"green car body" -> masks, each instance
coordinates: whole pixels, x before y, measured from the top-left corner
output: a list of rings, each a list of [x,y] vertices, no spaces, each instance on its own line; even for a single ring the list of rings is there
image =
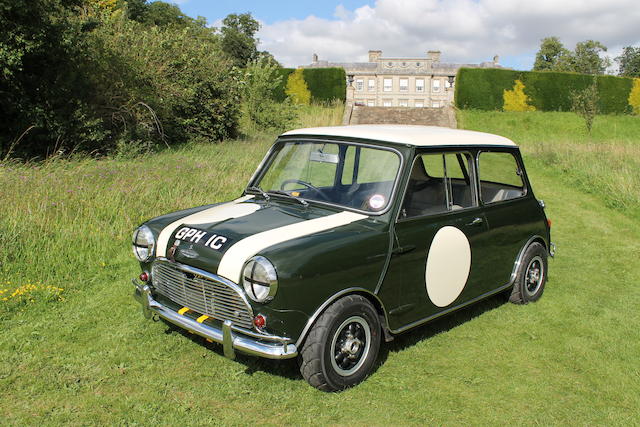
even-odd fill
[[[488,296],[514,287],[525,252],[534,242],[542,246],[547,254],[554,255],[544,205],[535,198],[517,146],[503,138],[472,132],[408,126],[352,126],[291,131],[279,137],[240,198],[228,203],[202,206],[157,217],[144,223],[153,236],[147,259],[141,261],[145,282],[134,281],[135,293],[147,316],[163,319],[223,345],[226,356],[233,357],[236,351],[269,358],[289,358],[297,356],[319,317],[335,302],[352,294],[365,298],[377,311],[384,337],[392,336]],[[389,192],[371,198],[355,207],[347,207],[303,195],[324,192],[307,185],[288,192],[290,196],[254,191],[280,150],[310,142],[320,144],[340,143],[339,154],[325,154],[320,150],[310,155],[311,167],[336,168],[343,179],[346,174],[348,145],[360,155],[366,148],[383,149],[385,158],[393,165],[396,161],[387,152],[398,158],[394,179],[384,187]],[[437,164],[443,158],[443,185],[449,208],[444,212],[407,215],[408,191],[416,182],[417,162]],[[513,159],[522,182],[514,198],[484,203],[480,182],[488,188],[499,186],[479,180],[478,170],[483,166],[482,153],[503,153]],[[247,276],[246,263],[258,256],[274,267],[276,276],[267,301],[257,302],[248,294],[253,282]],[[449,235],[469,249],[466,278],[457,292],[446,287],[457,281],[456,253],[445,240]],[[209,299],[219,298],[213,290],[209,295],[198,283],[207,281],[223,287],[233,301],[218,310]],[[452,262],[451,273],[428,260],[436,241],[445,263]],[[170,292],[159,289],[153,277],[163,271],[164,279],[183,283]],[[452,201],[456,185],[466,192],[467,205],[461,208]],[[455,165],[455,158],[465,177],[447,178]],[[359,167],[356,162],[351,185],[355,187]],[[451,277],[438,284],[437,277],[442,271]],[[193,304],[204,309],[197,310],[187,304],[194,298],[201,298]],[[500,187],[497,193],[510,193],[511,187]]]

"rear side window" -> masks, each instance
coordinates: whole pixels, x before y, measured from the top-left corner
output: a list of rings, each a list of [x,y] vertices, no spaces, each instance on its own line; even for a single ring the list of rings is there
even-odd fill
[[[510,153],[502,152],[482,152],[479,157],[479,167],[480,195],[481,199],[485,204],[498,202],[518,198],[524,196],[526,191],[522,177],[523,173],[514,155]]]
[[[466,153],[430,153],[417,156],[415,160],[405,196],[401,213],[401,218],[406,218],[446,212],[476,206],[473,194],[470,169],[471,157]]]

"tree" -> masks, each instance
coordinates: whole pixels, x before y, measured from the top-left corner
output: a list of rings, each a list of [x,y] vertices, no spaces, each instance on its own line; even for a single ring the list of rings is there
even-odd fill
[[[634,81],[632,89],[630,92],[628,100],[629,105],[631,106],[634,114],[640,115],[640,78],[634,78]]]
[[[573,71],[580,73],[596,75],[599,74],[603,74],[611,64],[609,57],[603,57],[600,55],[608,49],[600,42],[592,40],[588,40],[586,41],[577,43],[573,55],[574,61]]]
[[[289,75],[286,87],[285,93],[291,97],[292,101],[296,104],[306,105],[310,104],[311,94],[309,90],[306,82],[304,78],[302,69],[297,69]]]
[[[591,133],[592,126],[595,118],[598,112],[598,104],[599,98],[597,84],[597,79],[594,77],[591,85],[582,90],[573,92],[571,96],[572,100],[572,111],[573,111],[584,119],[588,134]]]
[[[558,68],[564,68],[569,61],[570,51],[566,49],[557,37],[548,37],[541,40],[540,48],[536,55],[536,57],[533,68],[534,71],[558,71]]]
[[[567,50],[556,36],[542,39],[539,51],[537,53],[533,68],[533,71],[548,71],[573,72],[596,75],[597,74],[603,74],[611,64],[610,59],[601,55],[608,50],[602,43],[592,40],[577,43],[574,51]]]
[[[627,77],[640,77],[640,47],[635,48],[630,46],[628,46],[623,49],[622,55],[615,59],[619,66],[619,75]]]
[[[222,50],[234,63],[238,67],[244,68],[248,62],[257,58],[258,53],[257,49],[258,39],[254,36],[260,28],[259,22],[254,19],[250,13],[242,14],[229,14],[223,21],[223,25],[221,29],[222,35]]]
[[[147,10],[145,18],[145,22],[149,24],[160,26],[176,25],[177,26],[184,26],[190,23],[193,20],[184,14],[177,5],[166,3],[162,1],[155,1],[147,5]]]

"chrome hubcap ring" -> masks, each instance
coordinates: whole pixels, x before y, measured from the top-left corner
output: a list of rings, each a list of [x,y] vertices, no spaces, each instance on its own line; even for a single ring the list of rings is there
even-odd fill
[[[332,366],[336,373],[342,376],[346,376],[353,375],[364,363],[370,350],[371,342],[371,331],[368,322],[363,318],[359,316],[352,316],[347,319],[337,328],[332,340],[330,353]]]
[[[540,256],[536,256],[531,259],[528,265],[524,276],[525,284],[524,289],[527,295],[530,297],[536,294],[542,285],[544,278],[544,264],[542,259]]]

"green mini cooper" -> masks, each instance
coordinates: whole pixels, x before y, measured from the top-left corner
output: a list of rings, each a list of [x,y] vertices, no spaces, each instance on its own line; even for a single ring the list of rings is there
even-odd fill
[[[133,252],[143,268],[138,281],[134,279],[135,295],[147,318],[162,319],[222,345],[225,356],[233,358],[236,352],[276,359],[298,358],[302,375],[313,386],[326,391],[340,390],[362,381],[374,366],[382,339],[391,340],[393,336],[504,290],[513,303],[527,303],[541,298],[547,277],[547,258],[555,253],[543,204],[534,197],[518,147],[509,139],[484,133],[423,126],[364,125],[302,129],[286,132],[277,139],[240,197],[229,202],[198,207],[153,218],[139,227],[133,234]]]

